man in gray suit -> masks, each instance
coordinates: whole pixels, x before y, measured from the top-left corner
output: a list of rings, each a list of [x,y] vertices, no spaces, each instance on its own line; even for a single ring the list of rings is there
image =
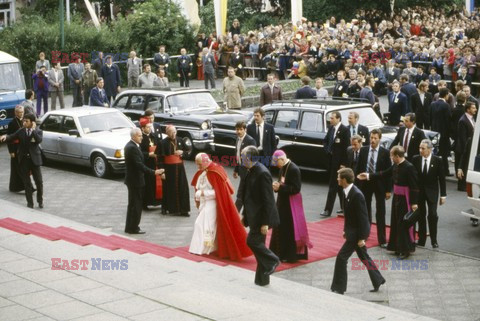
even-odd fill
[[[80,57],[77,57],[74,61],[74,63],[69,64],[68,71],[68,77],[70,80],[72,90],[73,94],[73,102],[72,107],[83,106],[81,89],[82,81],[82,75],[84,71],[84,65],[80,61]]]
[[[127,66],[128,74],[127,72],[128,80],[128,87],[130,88],[139,86],[138,85],[139,75],[141,74],[142,68],[142,59],[136,57],[136,53],[135,51],[131,51],[130,53],[130,57],[127,61]]]
[[[58,96],[59,101],[61,110],[65,108],[64,99],[64,75],[59,62],[50,71],[48,75],[49,90],[51,97],[51,110],[56,110],[56,101]]]
[[[214,89],[216,88],[215,79],[215,74],[216,64],[215,59],[213,55],[209,49],[205,48],[203,48],[203,54],[202,58],[203,68],[204,75],[205,89],[208,89],[208,82],[210,82],[211,88]]]

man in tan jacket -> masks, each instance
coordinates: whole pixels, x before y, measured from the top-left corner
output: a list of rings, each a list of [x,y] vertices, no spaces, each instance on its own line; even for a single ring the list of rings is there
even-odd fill
[[[245,91],[244,81],[239,77],[235,75],[235,70],[233,67],[229,67],[227,73],[228,77],[224,78],[223,85],[224,98],[224,102],[226,102],[228,108],[235,109],[239,109],[242,107],[241,98]]]

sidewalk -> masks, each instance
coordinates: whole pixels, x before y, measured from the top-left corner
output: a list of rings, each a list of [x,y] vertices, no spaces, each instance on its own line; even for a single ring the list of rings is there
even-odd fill
[[[51,241],[32,235],[24,235],[0,227],[0,319],[5,320],[222,320],[377,320],[433,320],[428,318],[340,295],[273,276],[269,287],[254,286],[252,272],[230,266],[222,267],[203,262],[198,263],[174,257],[169,259],[149,254],[142,255],[120,249],[113,251],[95,246],[81,246],[63,241]],[[54,227],[64,225],[80,231],[88,231],[108,236],[104,231],[41,212],[25,208],[0,200],[1,209],[0,220],[8,217],[27,222],[37,222]],[[52,257],[70,261],[97,258],[103,260],[127,260],[128,268],[124,270],[52,270]]]
[[[223,267],[204,262],[199,263],[175,257],[169,259],[150,254],[141,255],[121,249],[113,251],[91,245],[81,246],[61,240],[51,241],[32,235],[23,235],[0,227],[0,319],[8,320],[228,320],[431,320],[427,317],[443,320],[477,320],[480,315],[480,293],[480,260],[419,248],[411,260],[427,260],[428,270],[393,270],[391,261],[382,273],[387,281],[378,293],[369,293],[371,286],[366,271],[349,269],[349,282],[346,296],[329,293],[335,258],[332,258],[274,274],[269,287],[258,287],[253,284],[253,272],[230,266]],[[26,222],[38,222],[52,227],[65,226],[80,231],[90,231],[97,234],[110,235],[115,233],[81,224],[0,199],[0,220],[9,217]],[[51,270],[52,258],[87,260],[98,258],[105,260],[128,260],[128,269],[111,271],[83,270]],[[392,256],[381,248],[371,248],[370,255],[377,260],[391,260]]]

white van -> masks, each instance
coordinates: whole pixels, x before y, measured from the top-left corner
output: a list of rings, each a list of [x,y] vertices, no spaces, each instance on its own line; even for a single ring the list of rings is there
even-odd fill
[[[13,118],[15,114],[14,112],[15,106],[25,100],[25,82],[24,77],[19,59],[16,58],[7,53],[0,51],[0,133],[6,132],[9,123]]]
[[[478,226],[480,218],[480,143],[480,119],[475,123],[474,134],[471,143],[470,154],[468,162],[468,170],[466,175],[467,189],[468,200],[472,208],[461,212],[461,214],[466,216],[470,218],[473,226]]]

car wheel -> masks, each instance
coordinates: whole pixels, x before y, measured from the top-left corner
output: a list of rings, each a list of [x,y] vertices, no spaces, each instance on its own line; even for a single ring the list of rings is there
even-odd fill
[[[110,166],[108,163],[106,158],[101,154],[94,154],[92,158],[91,159],[91,164],[93,172],[93,173],[96,177],[103,178],[107,177],[110,173]]]
[[[185,159],[193,159],[195,156],[197,152],[194,146],[191,138],[188,134],[187,136],[181,138],[184,145],[186,148],[186,150],[184,150],[183,157]]]

